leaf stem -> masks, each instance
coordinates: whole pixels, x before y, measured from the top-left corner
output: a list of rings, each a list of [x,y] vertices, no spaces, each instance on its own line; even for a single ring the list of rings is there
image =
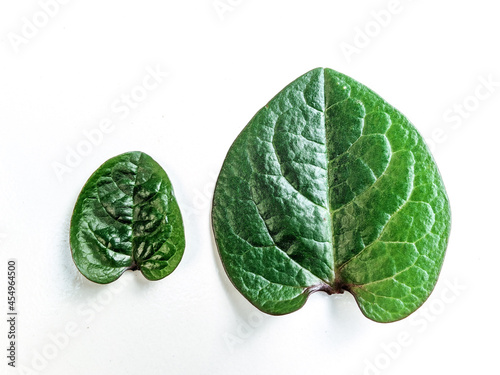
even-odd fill
[[[339,294],[343,294],[344,292],[342,285],[337,282],[336,281],[334,285],[333,286],[326,283],[324,283],[312,286],[308,288],[307,287],[309,294],[314,293],[320,291],[326,292],[328,295]]]
[[[128,269],[128,270],[135,271],[139,269],[137,263],[134,261]]]

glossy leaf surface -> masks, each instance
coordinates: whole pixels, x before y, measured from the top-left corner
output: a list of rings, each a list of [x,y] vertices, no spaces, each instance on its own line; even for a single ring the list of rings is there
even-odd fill
[[[173,188],[165,171],[149,156],[141,152],[129,152],[112,158],[103,164],[87,181],[79,196],[72,216],[70,232],[70,242],[74,262],[82,274],[92,281],[99,283],[108,283],[115,280],[128,269],[139,269],[148,280],[158,280],[170,274],[178,265],[182,257],[185,245],[184,232],[181,214],[174,196]]]
[[[330,293],[340,293],[346,290],[353,294],[364,314],[375,321],[386,322],[398,320],[415,311],[427,298],[435,285],[442,265],[450,228],[450,210],[444,186],[434,161],[422,138],[413,126],[402,114],[365,86],[344,75],[329,69],[318,68],[307,73],[289,85],[258,112],[237,138],[229,150],[218,179],[213,202],[213,228],[220,255],[228,276],[239,291],[258,308],[270,314],[287,314],[302,307],[310,293],[320,290]]]

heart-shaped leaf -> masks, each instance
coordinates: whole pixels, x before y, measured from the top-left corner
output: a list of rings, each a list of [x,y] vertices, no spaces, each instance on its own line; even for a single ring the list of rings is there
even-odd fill
[[[216,185],[212,213],[215,238],[223,264],[229,277],[238,290],[259,309],[269,314],[287,314],[302,307],[312,292],[342,293],[345,289],[353,294],[363,313],[372,320],[386,322],[402,319],[417,309],[430,294],[437,280],[443,261],[450,228],[450,209],[444,186],[437,168],[422,137],[404,116],[367,87],[333,70],[318,68],[307,73],[290,84],[256,114],[232,145],[225,160]]]
[[[104,284],[115,280],[128,269],[134,270],[139,269],[148,280],[158,280],[170,274],[178,265],[182,257],[185,245],[184,232],[181,214],[174,196],[173,188],[165,171],[149,156],[141,152],[128,152],[112,158],[104,163],[89,179],[83,188],[76,203],[71,221],[70,242],[74,261],[81,273],[91,281]]]

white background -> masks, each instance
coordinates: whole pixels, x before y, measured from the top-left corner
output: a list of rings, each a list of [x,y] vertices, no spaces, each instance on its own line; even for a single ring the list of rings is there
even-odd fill
[[[497,309],[499,205],[498,192],[500,61],[498,7],[495,1],[399,1],[369,1],[293,0],[269,1],[221,0],[227,6],[216,11],[213,0],[171,1],[62,1],[58,8],[43,9],[38,1],[1,2],[0,9],[0,365],[0,374],[304,374],[391,374],[492,373],[497,368],[498,348],[487,337],[499,338]],[[229,146],[256,111],[292,80],[318,65],[333,68],[367,85],[404,113],[429,140],[452,203],[453,227],[443,271],[433,294],[420,310],[404,321],[381,325],[364,318],[350,295],[314,294],[302,310],[280,318],[261,314],[235,290],[221,268],[210,228],[211,198],[215,179]],[[147,152],[163,166],[171,178],[184,217],[187,245],[184,258],[174,274],[158,282],[147,282],[140,273],[127,272],[119,281],[103,287],[85,280],[73,266],[68,241],[69,219],[78,194],[89,175],[108,158],[133,149]],[[6,271],[8,258],[18,258],[18,363],[22,371],[7,368]],[[133,91],[135,99],[126,113],[122,99]],[[103,120],[110,126],[108,134],[96,135]],[[156,82],[148,78],[149,70],[161,70]],[[94,135],[94,144],[88,143],[85,133]],[[145,78],[149,90],[139,88]]]

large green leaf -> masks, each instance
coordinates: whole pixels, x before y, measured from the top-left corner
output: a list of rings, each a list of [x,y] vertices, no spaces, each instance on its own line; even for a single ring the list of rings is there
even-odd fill
[[[119,278],[122,273],[129,269],[134,270],[139,269],[148,280],[158,280],[170,274],[178,265],[182,257],[185,245],[184,232],[181,214],[173,193],[173,188],[165,171],[149,156],[141,152],[130,152],[114,157],[107,161],[92,175],[83,188],[76,203],[71,221],[70,242],[74,262],[82,274],[92,281],[99,283],[109,283]]]
[[[437,168],[421,136],[402,114],[365,86],[348,77],[330,69],[318,68],[307,73],[289,85],[256,114],[232,145],[225,160],[216,185],[212,215],[215,238],[224,267],[234,285],[250,302],[263,311],[272,314],[287,314],[302,307],[311,293],[321,290],[330,293],[342,293],[345,289],[354,295],[362,311],[368,318],[382,322],[400,320],[416,310],[427,298],[435,285],[442,265],[450,228],[450,210],[444,186]]]

